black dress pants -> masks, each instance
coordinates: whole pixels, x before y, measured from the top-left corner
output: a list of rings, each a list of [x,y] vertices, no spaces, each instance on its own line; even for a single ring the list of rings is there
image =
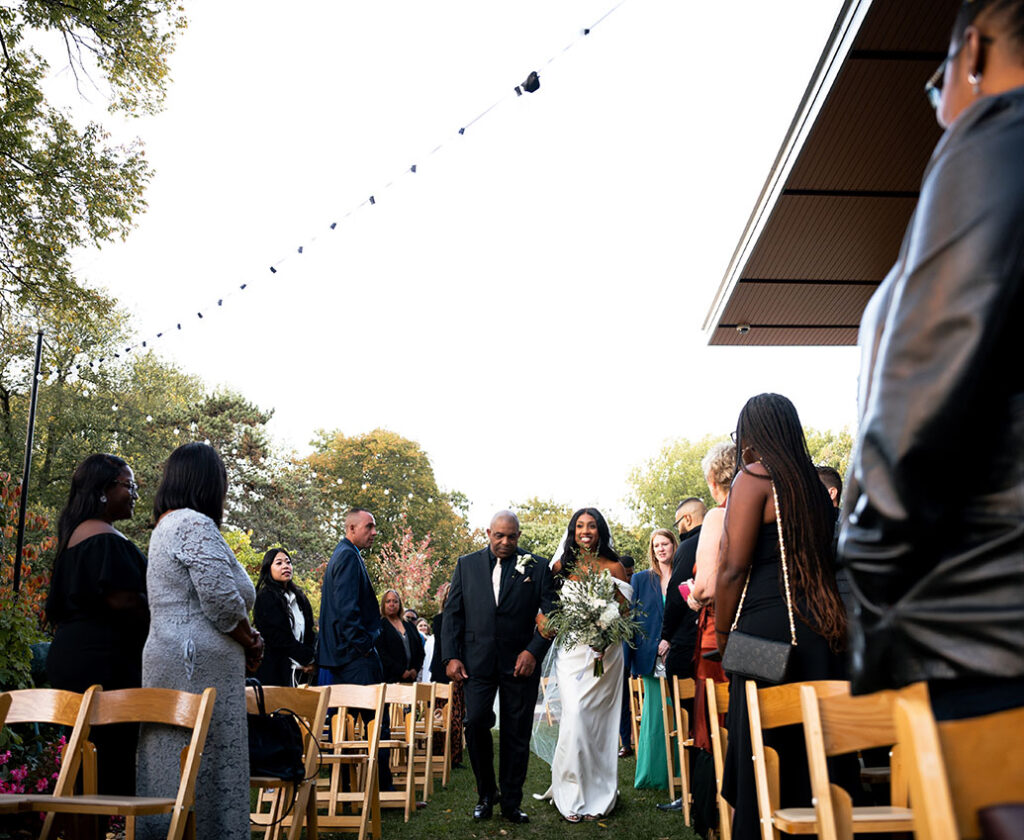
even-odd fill
[[[465,733],[470,760],[476,779],[479,796],[493,796],[498,793],[500,784],[500,802],[503,812],[519,808],[529,759],[529,747],[540,676],[538,668],[529,678],[517,678],[508,673],[485,678],[472,676],[465,682]],[[493,707],[496,694],[499,699],[500,717],[499,766],[497,782],[495,778],[491,729],[496,722]]]

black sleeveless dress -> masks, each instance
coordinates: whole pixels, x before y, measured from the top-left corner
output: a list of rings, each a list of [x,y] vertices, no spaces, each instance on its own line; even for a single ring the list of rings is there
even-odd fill
[[[762,524],[756,541],[747,590],[736,629],[749,634],[777,641],[791,641],[776,522]],[[723,775],[722,796],[736,808],[732,836],[738,840],[757,840],[760,836],[749,727],[744,687],[747,678],[727,673],[730,680],[730,701],[726,721],[729,739]],[[780,807],[802,807],[811,805],[810,787],[802,725],[797,725],[764,731],[764,743],[780,753]],[[786,683],[813,680],[847,679],[842,655],[832,652],[826,639],[814,631],[795,614],[794,618],[797,646],[791,651]],[[800,600],[794,597],[794,607],[802,607]],[[768,683],[758,683],[759,687],[767,687]]]
[[[130,540],[112,532],[92,536],[65,550],[55,561],[46,607],[47,619],[56,629],[46,664],[47,675],[53,687],[81,693],[95,683],[108,690],[141,686],[142,651],[148,634],[149,618],[148,609],[116,610],[107,605],[106,597],[113,592],[123,591],[145,593],[147,559]],[[139,726],[120,724],[93,728],[90,738],[97,747],[99,790],[100,794],[129,795],[135,792],[135,753]]]

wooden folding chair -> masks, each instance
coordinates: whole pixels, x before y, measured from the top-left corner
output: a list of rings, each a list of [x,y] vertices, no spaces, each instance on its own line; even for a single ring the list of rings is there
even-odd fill
[[[302,780],[295,782],[284,781],[275,777],[250,776],[250,787],[257,789],[256,810],[249,816],[252,824],[266,826],[264,840],[280,840],[283,828],[288,827],[288,840],[298,840],[304,823],[307,829],[307,837],[313,840],[318,837],[317,803],[316,788],[320,762],[319,734],[323,728],[327,715],[328,691],[321,688],[263,686],[265,708],[268,714],[283,708],[291,711],[305,722],[306,726],[302,728],[304,774]],[[246,690],[247,713],[254,714],[258,711],[255,689],[249,686]],[[269,805],[269,811],[263,811],[263,804]]]
[[[642,677],[630,677],[629,682],[629,691],[631,715],[631,727],[632,741],[634,750],[639,742],[639,731],[643,708],[644,700],[644,686]]]
[[[712,678],[705,678],[705,685],[714,771],[716,783],[716,798],[719,816],[719,824],[718,833],[721,840],[731,840],[732,809],[722,796],[721,791],[724,772],[724,757],[727,751],[728,737],[727,729],[719,723],[720,717],[728,712],[729,702],[729,682],[716,683]]]
[[[32,809],[49,813],[88,814],[126,817],[126,838],[134,840],[136,817],[163,814],[171,814],[167,840],[179,840],[187,834],[193,838],[195,834],[194,802],[196,778],[216,695],[215,688],[209,687],[201,695],[161,688],[133,688],[106,692],[97,690],[93,696],[89,720],[91,726],[125,723],[151,723],[178,727],[191,730],[190,740],[182,752],[180,763],[180,779],[177,794],[174,798],[98,795],[87,791],[94,791],[95,765],[95,751],[88,743],[82,743],[84,794],[32,797]]]
[[[896,693],[888,690],[857,697],[845,695],[819,697],[812,686],[805,685],[799,689],[814,809],[785,809],[792,812],[813,810],[815,821],[812,831],[823,840],[852,840],[853,834],[909,832],[913,830],[913,814],[907,807],[907,790],[900,765],[898,741],[893,708]],[[890,779],[892,803],[888,806],[853,806],[850,795],[842,788],[829,782],[827,757],[893,745]],[[916,688],[918,696],[926,698],[927,693],[923,683]]]
[[[390,764],[396,790],[380,792],[381,808],[403,808],[406,823],[416,809],[415,787],[418,780],[416,772],[416,746],[415,723],[417,712],[427,700],[429,694],[416,684],[393,683],[385,685],[385,702],[389,710],[391,738],[381,738],[380,749],[391,749]]]
[[[81,766],[82,746],[89,733],[90,723],[89,718],[95,692],[99,691],[99,686],[92,686],[82,694],[54,689],[34,689],[16,690],[0,695],[0,726],[7,725],[43,723],[71,727],[72,731],[65,744],[60,770],[51,795],[69,795],[72,791]],[[36,796],[29,794],[6,794],[0,797],[0,813],[14,813],[33,809],[30,804]],[[54,814],[47,814],[39,836],[41,840],[47,838],[52,829]]]
[[[690,825],[691,794],[690,790],[688,758],[684,747],[693,745],[689,735],[689,714],[682,706],[681,700],[694,698],[695,686],[693,679],[680,679],[674,676],[670,683],[667,678],[659,678],[661,697],[661,705],[667,766],[669,800],[676,800],[676,787],[679,787],[685,825]],[[675,759],[678,755],[679,773],[675,773]]]
[[[326,815],[318,815],[318,827],[335,831],[355,831],[358,836],[357,840],[365,840],[368,833],[377,840],[381,837],[381,823],[378,770],[381,722],[385,707],[385,686],[381,684],[368,686],[344,684],[324,686],[327,693],[327,704],[331,711],[331,740],[321,744],[324,763],[332,768],[327,787],[317,789],[318,807],[327,809]],[[373,719],[361,725],[359,715],[372,715]]]
[[[907,774],[914,814],[914,831],[916,840],[972,840],[981,836],[978,810],[993,805],[1021,802],[1024,796],[1024,707],[971,718],[936,723],[928,698],[913,692],[915,685],[899,691],[895,703],[896,724]]]
[[[419,785],[422,795],[422,801],[428,802],[433,793],[434,769],[433,750],[434,714],[436,707],[436,688],[434,683],[417,683],[417,705],[413,718],[413,728],[416,747],[414,754],[415,775],[414,784]]]
[[[812,834],[817,832],[817,822],[813,808],[794,808],[780,809],[779,758],[775,750],[763,744],[763,730],[801,723],[800,688],[809,685],[819,697],[849,695],[850,685],[845,681],[819,681],[786,684],[758,689],[754,681],[748,680],[745,685],[758,809],[763,840],[778,840],[780,832],[791,834]]]
[[[433,765],[432,770],[434,776],[440,776],[442,788],[447,788],[451,772],[452,733],[451,728],[452,713],[451,690],[450,684],[444,683],[434,683],[434,693],[433,732],[443,734],[443,748],[440,755],[435,751],[432,758]]]

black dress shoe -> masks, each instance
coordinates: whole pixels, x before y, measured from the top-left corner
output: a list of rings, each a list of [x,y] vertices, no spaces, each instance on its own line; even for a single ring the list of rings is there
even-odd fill
[[[529,817],[525,812],[518,808],[512,809],[503,809],[502,814],[505,819],[510,822],[516,824],[525,824],[529,822]]]
[[[493,813],[494,801],[493,797],[487,796],[481,796],[473,811],[473,818],[476,820],[490,819]]]
[[[623,758],[630,757],[634,755],[634,750],[629,747],[622,747],[618,752],[618,757]]]
[[[655,806],[662,811],[682,811],[682,799],[681,797],[669,803],[659,803]]]

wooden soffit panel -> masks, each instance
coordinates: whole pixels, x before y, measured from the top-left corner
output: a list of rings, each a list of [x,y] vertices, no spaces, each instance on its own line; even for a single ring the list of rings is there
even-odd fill
[[[944,56],[958,1],[952,0],[847,0],[724,276],[703,326],[711,345],[838,345],[855,343],[860,316],[868,299],[895,261],[906,226],[916,204],[921,177],[941,132],[923,94],[924,83]],[[750,324],[750,330],[740,333],[735,326]]]

